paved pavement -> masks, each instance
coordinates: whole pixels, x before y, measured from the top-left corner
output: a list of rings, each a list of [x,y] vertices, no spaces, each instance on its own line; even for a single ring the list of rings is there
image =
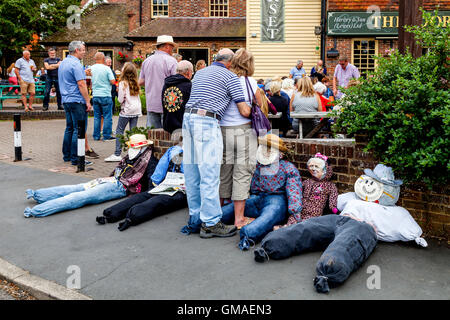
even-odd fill
[[[0,300],[15,300],[14,298],[5,292],[4,293],[1,289],[0,292]]]
[[[24,158],[31,156],[32,160],[14,163],[13,133],[11,121],[0,122],[0,204],[0,257],[38,276],[58,283],[64,286],[71,275],[69,267],[74,266],[80,270],[81,288],[80,292],[96,299],[450,299],[450,250],[444,245],[439,245],[430,241],[430,247],[424,249],[408,243],[380,243],[367,262],[342,285],[326,295],[317,294],[312,285],[316,262],[320,256],[319,252],[309,253],[281,261],[273,261],[263,264],[254,263],[252,251],[242,252],[237,248],[238,236],[224,239],[202,239],[197,235],[185,236],[178,231],[187,222],[188,212],[184,209],[121,232],[117,231],[117,224],[102,226],[96,224],[95,217],[116,201],[82,208],[39,219],[22,217],[25,207],[36,205],[33,201],[25,199],[25,189],[77,183],[89,180],[93,177],[106,176],[116,165],[101,160],[110,155],[114,148],[114,142],[92,142],[92,119],[90,119],[88,133],[93,148],[101,155],[101,159],[95,160],[94,170],[80,174],[72,172],[53,172],[48,169],[61,168],[72,168],[61,160],[61,145],[65,122],[59,120],[22,122]],[[366,284],[371,274],[366,272],[370,266],[379,266],[381,273],[381,289],[369,290]],[[141,117],[140,124],[144,125],[145,117]]]
[[[64,162],[62,158],[62,144],[65,127],[65,120],[46,120],[22,121],[22,143],[23,159],[29,158],[32,159],[23,161],[19,164],[27,167],[38,168],[55,172],[62,172],[79,176],[92,177],[97,177],[108,176],[117,164],[104,162],[104,159],[113,153],[115,149],[115,140],[107,141],[94,141],[92,137],[93,127],[93,118],[89,118],[87,132],[89,145],[100,155],[99,159],[86,159],[94,163],[92,166],[86,167],[86,173],[76,173],[76,167]],[[9,163],[14,163],[14,140],[13,121],[0,121],[0,160]],[[144,116],[139,118],[138,126],[145,126],[146,122],[146,117]],[[115,130],[118,119],[118,115],[113,118],[113,130]]]

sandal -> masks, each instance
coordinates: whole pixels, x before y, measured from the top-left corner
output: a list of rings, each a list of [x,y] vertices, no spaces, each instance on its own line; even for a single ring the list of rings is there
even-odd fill
[[[239,230],[249,224],[255,220],[255,218],[245,217],[243,218],[245,218],[245,222],[244,225],[241,226],[236,228]]]

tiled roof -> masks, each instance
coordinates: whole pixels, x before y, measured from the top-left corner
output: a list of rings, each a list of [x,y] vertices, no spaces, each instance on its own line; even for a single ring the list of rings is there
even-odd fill
[[[122,4],[101,4],[94,8],[83,13],[81,17],[81,28],[71,30],[67,28],[43,39],[42,44],[63,43],[67,43],[73,40],[78,40],[83,41],[86,43],[126,43],[127,41],[124,37],[128,32],[128,17],[126,11],[126,5]]]
[[[194,38],[199,37],[222,38],[246,38],[246,22],[245,18],[180,18],[169,18],[158,18],[134,30],[126,35],[126,38],[132,39],[135,38],[153,38],[163,34],[172,36],[175,38]]]

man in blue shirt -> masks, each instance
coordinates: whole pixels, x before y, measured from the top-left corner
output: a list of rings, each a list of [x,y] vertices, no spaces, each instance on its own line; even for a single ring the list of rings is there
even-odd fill
[[[97,52],[94,57],[96,63],[92,66],[90,68],[92,76],[92,92],[93,98],[94,120],[94,127],[93,136],[94,140],[100,140],[101,134],[101,117],[103,116],[104,120],[103,127],[103,140],[116,140],[112,135],[112,115],[113,107],[111,91],[112,84],[115,84],[115,77],[110,67],[106,66],[105,61],[105,55],[101,52]]]
[[[86,83],[86,76],[83,67],[79,61],[85,56],[85,46],[83,42],[79,41],[72,41],[69,45],[69,55],[62,61],[58,70],[59,85],[63,104],[66,116],[66,126],[63,143],[63,158],[65,162],[71,161],[72,165],[78,165],[77,148],[78,120],[85,120],[87,128],[87,112],[92,111]]]
[[[185,110],[182,129],[183,137],[184,169],[187,196],[190,218],[187,226],[183,227],[182,232],[187,234],[200,231],[200,237],[204,238],[233,236],[237,230],[234,225],[224,225],[221,221],[222,213],[219,196],[220,169],[223,153],[223,143],[221,130],[218,123],[232,100],[236,103],[240,113],[246,117],[250,117],[251,107],[246,104],[243,90],[237,75],[228,70],[234,53],[229,49],[221,49],[218,54],[214,63],[210,66],[200,70],[196,74],[192,83],[191,94]]]
[[[297,63],[297,65],[290,70],[290,74],[289,77],[293,79],[298,78],[300,78],[307,74],[303,67],[303,62],[302,60],[298,60]]]

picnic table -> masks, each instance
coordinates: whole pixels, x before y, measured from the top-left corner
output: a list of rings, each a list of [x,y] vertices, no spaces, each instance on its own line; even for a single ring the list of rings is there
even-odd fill
[[[19,91],[19,95],[14,93],[16,89],[20,90],[20,85],[5,84],[1,84],[0,87],[0,110],[2,110],[3,106],[3,101],[9,99],[21,99],[21,96]],[[45,91],[45,82],[37,82],[35,85],[35,98],[44,99]],[[27,99],[29,97],[28,93],[27,95]],[[12,90],[8,89],[12,88]]]
[[[315,127],[314,127],[312,131],[307,134],[305,138],[312,138],[321,128],[327,124],[328,120],[331,116],[331,112],[311,112],[301,113],[291,112],[290,115],[291,118],[300,120],[299,121],[299,126],[298,130],[300,139],[303,139],[303,126],[302,119],[321,119],[320,123]],[[269,114],[269,120],[272,119],[276,119],[281,117],[281,113],[280,112],[275,115]]]

